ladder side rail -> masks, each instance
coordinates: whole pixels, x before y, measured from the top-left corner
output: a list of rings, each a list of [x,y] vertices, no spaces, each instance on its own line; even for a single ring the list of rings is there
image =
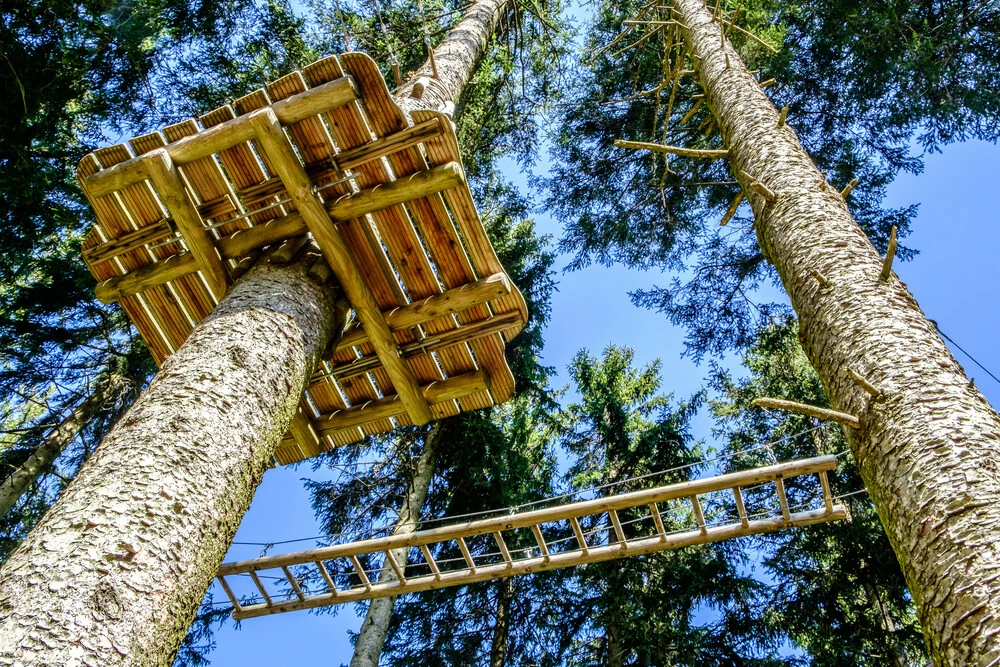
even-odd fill
[[[680,498],[754,484],[773,483],[777,476],[790,477],[814,473],[835,468],[837,461],[835,456],[825,456],[697,480],[661,487],[510,515],[501,516],[425,530],[403,535],[390,536],[332,546],[313,550],[224,564],[219,568],[219,574],[225,575],[243,572],[249,567],[267,569],[319,559],[328,560],[377,552],[392,548],[428,545],[470,536],[528,527],[540,523],[547,523],[606,512],[613,509],[623,509]]]

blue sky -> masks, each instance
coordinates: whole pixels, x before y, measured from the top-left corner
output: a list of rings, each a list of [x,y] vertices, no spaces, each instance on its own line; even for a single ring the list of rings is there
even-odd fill
[[[1000,326],[996,295],[1000,279],[1000,263],[995,255],[1000,247],[1000,220],[993,202],[1000,185],[1000,148],[980,141],[946,147],[943,153],[927,156],[924,174],[900,176],[890,189],[887,204],[900,207],[919,201],[920,210],[907,244],[921,252],[913,261],[894,265],[899,277],[908,284],[927,316],[990,370],[1000,376],[1000,350],[994,340]],[[660,315],[633,307],[626,293],[658,281],[659,274],[590,266],[587,270],[559,275],[559,292],[555,295],[543,362],[560,369],[559,385],[566,382],[565,369],[571,357],[584,346],[597,353],[610,342],[634,347],[638,365],[660,358],[663,363],[664,390],[683,398],[700,388],[708,370],[683,356],[683,332],[667,323]],[[352,653],[347,631],[356,631],[361,623],[351,606],[332,616],[298,612],[244,621],[240,631],[228,627],[216,634],[217,648],[210,657],[215,667],[297,664],[301,663],[337,665],[348,662]],[[269,470],[237,535],[237,541],[268,542],[309,537],[319,533],[300,479],[313,475],[308,466]],[[1000,404],[1000,386],[956,349],[956,357],[994,406]],[[535,216],[541,233],[560,234],[555,222],[541,212]],[[703,417],[695,422],[696,437],[708,438],[712,421]],[[257,556],[252,547],[233,547],[229,559]],[[507,176],[520,184],[525,180],[511,164]]]

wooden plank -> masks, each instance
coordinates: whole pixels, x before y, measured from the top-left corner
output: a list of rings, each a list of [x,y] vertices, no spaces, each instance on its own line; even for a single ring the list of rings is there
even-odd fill
[[[269,157],[314,237],[317,241],[352,305],[358,314],[368,334],[369,339],[382,362],[406,408],[406,412],[415,424],[425,424],[432,419],[430,408],[420,391],[413,371],[400,359],[392,334],[381,315],[379,308],[352,255],[334,226],[325,206],[311,193],[311,184],[290,143],[273,112],[263,109],[250,115],[263,153]]]
[[[244,118],[234,118],[192,136],[170,144],[167,150],[172,162],[178,166],[196,161],[253,138],[255,128]],[[288,124],[352,102],[358,97],[353,81],[348,77],[315,88],[272,106],[272,112],[280,124]],[[147,178],[137,168],[139,161],[129,160],[89,177],[86,185],[98,198],[139,182]]]
[[[368,422],[395,416],[406,412],[406,406],[396,394],[385,397],[322,416],[313,423],[321,434],[363,424]],[[483,391],[489,388],[489,377],[483,369],[469,373],[448,378],[420,388],[426,401],[431,404],[440,404],[479,391]]]
[[[220,301],[228,289],[228,278],[227,271],[212,241],[207,235],[194,204],[188,196],[179,174],[166,149],[160,148],[143,156],[149,176],[155,190],[164,202],[216,301]]]
[[[381,194],[388,199],[382,200],[370,190],[346,196],[326,205],[330,215],[338,221],[344,220],[349,211],[377,209],[410,196],[422,196],[428,192],[436,192],[456,185],[458,176],[454,169],[447,168],[425,174],[418,180],[388,184],[379,188]],[[220,238],[216,244],[219,252],[225,258],[239,258],[250,252],[289,237],[305,233],[309,230],[301,215],[296,213]],[[109,303],[198,270],[194,257],[182,253],[171,263],[160,268],[153,265],[142,267],[143,272],[135,277],[130,274],[106,280],[98,285],[95,293],[102,302]]]
[[[475,573],[477,568],[473,558],[463,537],[459,537],[457,540],[458,545],[468,568],[470,572]]]

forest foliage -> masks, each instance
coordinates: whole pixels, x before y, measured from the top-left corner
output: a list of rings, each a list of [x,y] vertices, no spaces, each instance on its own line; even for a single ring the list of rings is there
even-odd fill
[[[574,33],[560,6],[525,1],[510,12],[455,114],[463,158],[492,241],[527,302],[533,319],[507,351],[519,389],[509,404],[451,419],[423,519],[431,520],[535,502],[559,493],[609,493],[641,487],[633,478],[658,472],[658,483],[847,449],[840,431],[799,416],[779,419],[749,407],[753,397],[772,394],[823,406],[826,396],[797,343],[795,321],[781,304],[754,302],[754,291],[778,280],[760,252],[750,218],[739,213],[726,229],[716,225],[738,190],[720,162],[657,158],[613,146],[617,138],[716,147],[706,109],[694,110],[695,83],[682,80],[668,116],[662,95],[636,95],[664,82],[662,34],[617,55],[602,49],[650,4],[633,0],[593,5],[593,18]],[[92,218],[75,181],[75,165],[89,150],[220,105],[324,54],[356,47],[372,55],[392,82],[394,59],[404,77],[422,63],[427,51],[460,16],[463,4],[434,0],[391,3],[314,0],[304,7],[277,0],[136,0],[127,3],[3,2],[0,79],[9,102],[0,113],[0,226],[6,240],[0,258],[0,481],[34,452],[48,431],[101,382],[115,377],[121,386],[0,525],[0,558],[15,547],[154,373],[153,363],[120,308],[98,304],[78,253]],[[922,664],[923,644],[902,575],[869,500],[861,494],[847,496],[851,521],[566,571],[410,596],[398,599],[383,659],[389,665],[528,664],[806,664],[843,665]],[[787,110],[804,146],[838,188],[858,177],[865,185],[850,196],[851,211],[880,251],[894,225],[904,237],[917,210],[884,208],[885,189],[899,173],[921,171],[921,152],[972,137],[995,141],[1000,131],[1000,12],[994,3],[746,1],[721,5],[779,53],[737,34],[733,39],[760,80],[776,79],[768,93]],[[637,287],[632,300],[687,331],[689,354],[712,362],[705,392],[681,401],[663,394],[660,364],[637,369],[626,337],[596,355],[584,349],[573,360],[567,389],[551,387],[554,371],[541,362],[549,303],[562,264],[575,271],[593,263],[665,270],[667,285]],[[425,431],[412,429],[325,455],[315,463],[336,472],[335,482],[309,482],[316,516],[328,535],[368,533],[387,528]],[[539,202],[527,200],[500,173],[503,159],[531,166],[547,145],[552,169],[536,182]],[[224,611],[208,606],[179,660],[193,665],[205,661]],[[565,230],[558,240],[538,236],[530,217],[536,203],[555,213]],[[714,445],[692,434],[692,415],[706,408],[717,421]],[[833,481],[844,492],[863,488],[846,455]],[[741,371],[713,363],[728,350],[744,355]],[[714,453],[728,456],[712,466],[698,463]]]

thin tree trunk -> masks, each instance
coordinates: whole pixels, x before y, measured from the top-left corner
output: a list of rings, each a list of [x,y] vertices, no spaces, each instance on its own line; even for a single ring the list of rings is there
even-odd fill
[[[507,657],[510,632],[510,609],[514,595],[514,579],[509,577],[498,580],[496,584],[498,590],[494,629],[492,637],[490,657],[490,667],[505,667]]]
[[[827,183],[787,125],[779,127],[777,111],[727,42],[720,48],[720,29],[702,0],[675,0],[674,6],[706,95],[730,153],[731,165],[753,208],[759,242],[766,257],[773,262],[799,317],[802,344],[836,409],[858,415],[864,428],[847,433],[852,452],[905,573],[934,662],[939,666],[998,664],[1000,648],[1000,418],[969,380],[897,276],[881,281],[882,260],[857,225],[839,193]],[[881,399],[873,399],[846,375],[850,367],[883,391]],[[752,178],[774,194],[773,203],[752,188]],[[831,285],[825,286],[815,278],[817,270]]]
[[[0,664],[35,665],[170,665],[284,432],[289,424],[308,379],[334,334],[342,329],[347,312],[331,287],[318,285],[306,274],[314,256],[305,255],[286,267],[259,266],[251,270],[165,363],[147,390],[115,426],[57,502],[0,569]]]
[[[420,514],[425,502],[434,471],[437,453],[442,439],[441,423],[437,422],[430,428],[407,491],[404,505],[400,509],[393,535],[409,534],[416,531]],[[357,639],[350,667],[377,667],[390,623],[395,597],[382,597],[371,601]],[[397,577],[389,564],[385,562],[378,576],[378,584],[396,581]],[[390,552],[396,561],[404,568],[410,549],[403,546]]]
[[[484,54],[504,9],[512,0],[479,0],[468,10],[459,23],[433,51],[433,65],[430,57],[418,73],[392,95],[406,114],[419,109],[448,110],[457,102]],[[395,597],[372,599],[358,635],[350,667],[377,667],[389,627]],[[440,437],[440,426],[435,424],[429,432],[394,533],[408,533],[416,530],[415,523],[421,512],[433,474]],[[387,564],[382,567],[378,577],[379,582],[396,580],[395,574]],[[406,562],[409,550],[402,548],[391,553],[400,565]]]
[[[5,516],[27,490],[54,462],[79,433],[93,418],[113,395],[120,385],[121,378],[110,373],[101,377],[95,390],[88,396],[59,424],[51,431],[28,459],[0,484],[0,517]]]

